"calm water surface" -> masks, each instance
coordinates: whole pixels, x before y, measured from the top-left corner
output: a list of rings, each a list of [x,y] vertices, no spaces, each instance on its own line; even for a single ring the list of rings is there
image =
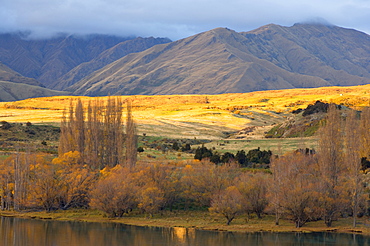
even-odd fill
[[[177,228],[138,227],[112,223],[96,223],[52,221],[12,218],[0,217],[0,246],[85,246],[101,246],[105,245],[112,246],[121,245],[148,246],[157,245],[194,246],[203,246],[207,245],[218,246],[261,245],[267,246],[272,245],[360,245],[370,245],[370,237],[366,237],[361,235],[326,233],[311,233],[307,234],[299,233],[240,233],[220,232],[204,231],[191,229]]]

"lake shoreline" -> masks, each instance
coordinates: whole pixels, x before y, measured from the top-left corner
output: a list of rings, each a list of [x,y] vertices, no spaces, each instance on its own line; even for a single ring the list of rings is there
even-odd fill
[[[287,220],[280,219],[280,225],[275,225],[273,216],[266,215],[262,219],[254,218],[247,219],[246,216],[240,216],[233,220],[230,225],[226,225],[226,221],[222,216],[212,215],[208,212],[204,211],[189,211],[171,212],[167,211],[160,215],[154,215],[151,219],[142,214],[134,214],[129,216],[125,216],[121,218],[109,218],[99,211],[89,210],[72,210],[62,211],[58,210],[49,213],[44,211],[30,212],[0,211],[0,217],[13,217],[29,219],[51,220],[64,221],[88,222],[99,223],[118,223],[135,226],[176,228],[177,227],[201,230],[225,232],[230,232],[253,233],[260,232],[283,233],[310,233],[317,232],[340,233],[358,234],[366,236],[370,236],[370,225],[369,218],[358,218],[359,225],[355,228],[352,228],[352,218],[342,218],[334,222],[332,227],[326,227],[323,221],[309,222],[300,228],[295,228],[294,223]]]

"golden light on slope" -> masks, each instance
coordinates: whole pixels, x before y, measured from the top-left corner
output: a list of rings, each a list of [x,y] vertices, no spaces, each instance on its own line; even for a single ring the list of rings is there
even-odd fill
[[[281,121],[293,110],[299,108],[304,108],[318,100],[335,103],[357,108],[368,106],[370,101],[370,85],[343,87],[332,87],[308,89],[295,89],[272,91],[265,91],[237,94],[205,95],[171,95],[149,96],[121,96],[122,100],[132,99],[134,107],[134,117],[138,123],[140,132],[152,132],[158,135],[163,134],[176,136],[191,137],[204,135],[208,138],[220,138],[223,132],[240,130],[250,125],[260,126]],[[55,123],[59,124],[64,109],[69,107],[71,99],[75,100],[79,98],[87,105],[87,101],[98,99],[104,100],[108,97],[93,98],[87,97],[71,97],[60,96],[54,97],[36,98],[13,102],[0,102],[0,120],[5,120],[9,122]],[[255,120],[256,114],[260,120]]]

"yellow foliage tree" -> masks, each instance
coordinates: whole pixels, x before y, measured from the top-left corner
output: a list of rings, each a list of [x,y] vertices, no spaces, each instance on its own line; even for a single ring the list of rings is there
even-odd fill
[[[243,212],[242,203],[242,196],[238,189],[234,186],[229,186],[231,187],[228,187],[224,190],[214,195],[211,201],[211,206],[208,210],[212,213],[215,213],[223,215],[227,220],[227,225],[230,225],[231,221],[239,214]]]
[[[111,169],[106,168],[101,171],[102,175],[103,174],[101,178],[95,185],[93,189],[91,190],[90,195],[91,202],[90,203],[91,207],[98,209],[107,213],[109,217],[120,217],[127,213],[136,207],[137,203],[136,200],[138,189],[132,180],[129,168],[123,168],[119,165]]]
[[[159,210],[163,205],[165,200],[164,197],[164,192],[157,187],[149,185],[148,186],[141,190],[141,191],[138,198],[138,203],[139,201],[138,207],[144,212],[148,214],[152,217],[154,213],[158,212]]]

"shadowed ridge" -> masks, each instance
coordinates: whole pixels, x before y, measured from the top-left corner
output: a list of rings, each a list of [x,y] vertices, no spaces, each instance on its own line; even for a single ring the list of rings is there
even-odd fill
[[[1,62],[0,63],[0,81],[6,81],[16,83],[21,83],[31,85],[39,86],[43,87],[43,85],[41,83],[34,79],[25,77],[14,71],[5,65]]]
[[[62,90],[67,88],[88,75],[105,66],[131,53],[135,53],[140,52],[149,48],[155,45],[165,43],[171,42],[171,40],[164,38],[143,38],[139,37],[134,39],[125,41],[118,44],[104,51],[99,55],[95,58],[90,61],[82,63],[74,68],[54,82],[51,87],[58,90]]]
[[[63,95],[67,95],[70,93],[66,92],[56,91],[41,87],[27,84],[10,82],[6,81],[0,81],[0,101],[14,101],[38,97],[47,97]]]

